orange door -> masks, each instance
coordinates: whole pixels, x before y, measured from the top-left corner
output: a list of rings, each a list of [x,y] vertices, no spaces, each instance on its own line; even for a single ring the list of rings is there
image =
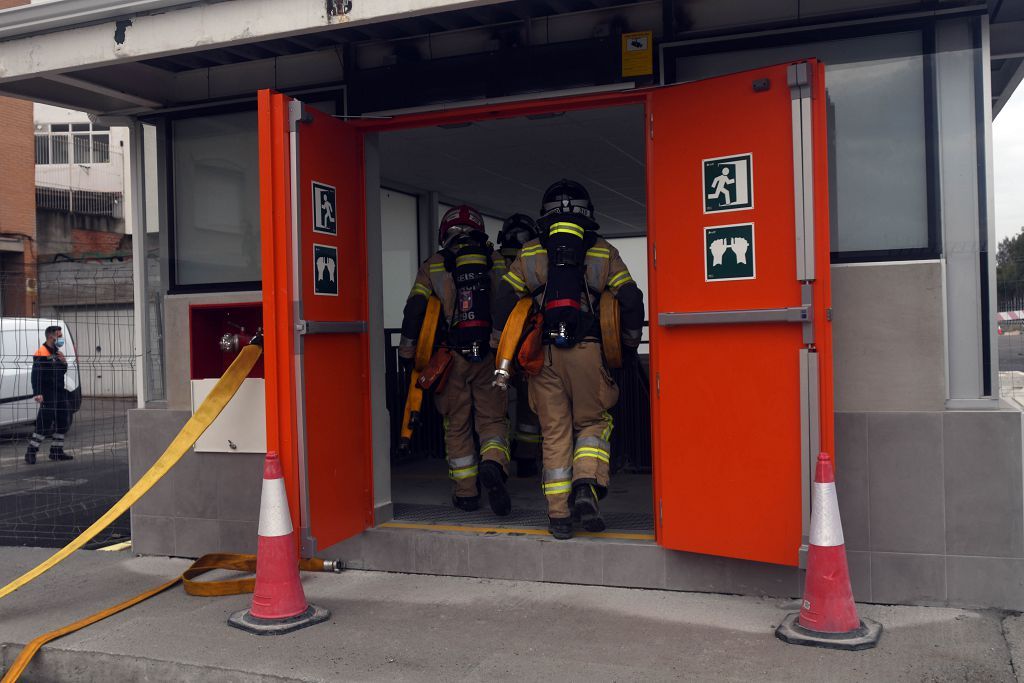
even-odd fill
[[[650,95],[649,178],[654,459],[658,543],[667,548],[797,566],[807,535],[811,462],[819,450],[832,450],[832,405],[828,219],[824,66],[811,61],[757,70],[658,90]]]
[[[259,95],[262,249],[268,433],[268,448],[280,451],[293,518],[304,554],[310,555],[372,526],[372,494],[367,281],[362,136],[352,127],[282,95],[262,90]]]

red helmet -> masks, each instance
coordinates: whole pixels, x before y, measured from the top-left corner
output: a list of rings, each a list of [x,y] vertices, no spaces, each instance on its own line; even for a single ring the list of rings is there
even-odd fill
[[[485,226],[481,214],[473,208],[467,205],[461,205],[448,210],[440,221],[438,236],[438,243],[442,248],[447,246],[448,242],[459,234],[475,230],[485,234]]]

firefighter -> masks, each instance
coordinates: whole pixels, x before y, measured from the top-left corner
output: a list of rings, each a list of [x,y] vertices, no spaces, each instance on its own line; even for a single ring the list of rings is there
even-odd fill
[[[450,477],[454,483],[452,502],[457,509],[472,511],[478,509],[481,486],[487,490],[489,506],[496,515],[504,516],[511,512],[511,501],[505,485],[510,461],[506,393],[492,386],[494,359],[491,346],[492,324],[491,306],[498,281],[506,271],[505,262],[488,241],[482,217],[474,208],[464,205],[447,210],[440,223],[438,237],[439,250],[421,265],[405,306],[399,350],[402,361],[411,364],[429,296],[434,295],[440,298],[443,322],[438,329],[438,339],[452,354],[444,385],[435,396],[437,408],[444,420],[446,453]],[[481,446],[476,450],[472,422]]]
[[[66,432],[70,425],[72,413],[69,394],[65,387],[65,376],[69,365],[61,349],[64,345],[62,327],[50,326],[44,330],[45,338],[43,345],[34,353],[31,375],[31,383],[34,399],[39,405],[34,432],[31,437],[24,458],[27,464],[34,466],[42,440],[51,435],[53,440],[49,452],[49,459],[59,461],[73,460],[73,456],[65,453],[63,448]]]
[[[529,405],[526,381],[522,374],[518,374],[512,379],[516,400],[515,423],[512,454],[518,476],[523,478],[535,476],[541,457],[542,437],[538,418]],[[525,243],[538,237],[537,226],[533,219],[526,214],[516,213],[506,219],[498,238],[499,250],[507,266],[511,266]]]
[[[528,378],[530,404],[539,418],[543,437],[543,466],[542,487],[548,503],[549,531],[557,539],[572,538],[574,518],[589,532],[606,528],[597,502],[607,494],[609,482],[611,410],[618,400],[618,390],[602,357],[599,301],[604,290],[610,291],[620,307],[621,340],[624,352],[634,356],[642,334],[644,313],[643,296],[615,248],[597,234],[599,228],[588,192],[577,182],[562,179],[544,193],[538,226],[540,237],[527,243],[502,279],[496,303],[495,325],[502,328],[519,298],[532,296],[543,316],[542,335],[543,364],[538,374]]]

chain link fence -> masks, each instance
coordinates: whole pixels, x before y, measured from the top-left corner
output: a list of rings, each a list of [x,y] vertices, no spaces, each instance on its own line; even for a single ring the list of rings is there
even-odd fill
[[[17,271],[0,273],[0,289],[36,289],[39,316],[35,318],[0,317],[0,545],[63,546],[100,517],[128,489],[127,410],[136,404],[132,268],[130,261],[109,260],[92,262],[68,261],[39,264],[34,280]],[[63,450],[75,458],[64,462],[47,458],[53,440],[47,429],[35,464],[26,463],[25,453],[37,428],[36,420],[39,409],[31,382],[33,356],[45,340],[45,328],[50,325],[61,325],[65,339],[67,410],[70,421]],[[88,547],[98,547],[130,536],[127,514],[101,533]]]

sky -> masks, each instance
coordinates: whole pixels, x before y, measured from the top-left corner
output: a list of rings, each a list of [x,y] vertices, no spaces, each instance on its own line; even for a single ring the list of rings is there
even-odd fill
[[[997,238],[1000,242],[1004,238],[1018,233],[1024,225],[1024,83],[1016,90],[993,123],[993,149],[995,216]]]

